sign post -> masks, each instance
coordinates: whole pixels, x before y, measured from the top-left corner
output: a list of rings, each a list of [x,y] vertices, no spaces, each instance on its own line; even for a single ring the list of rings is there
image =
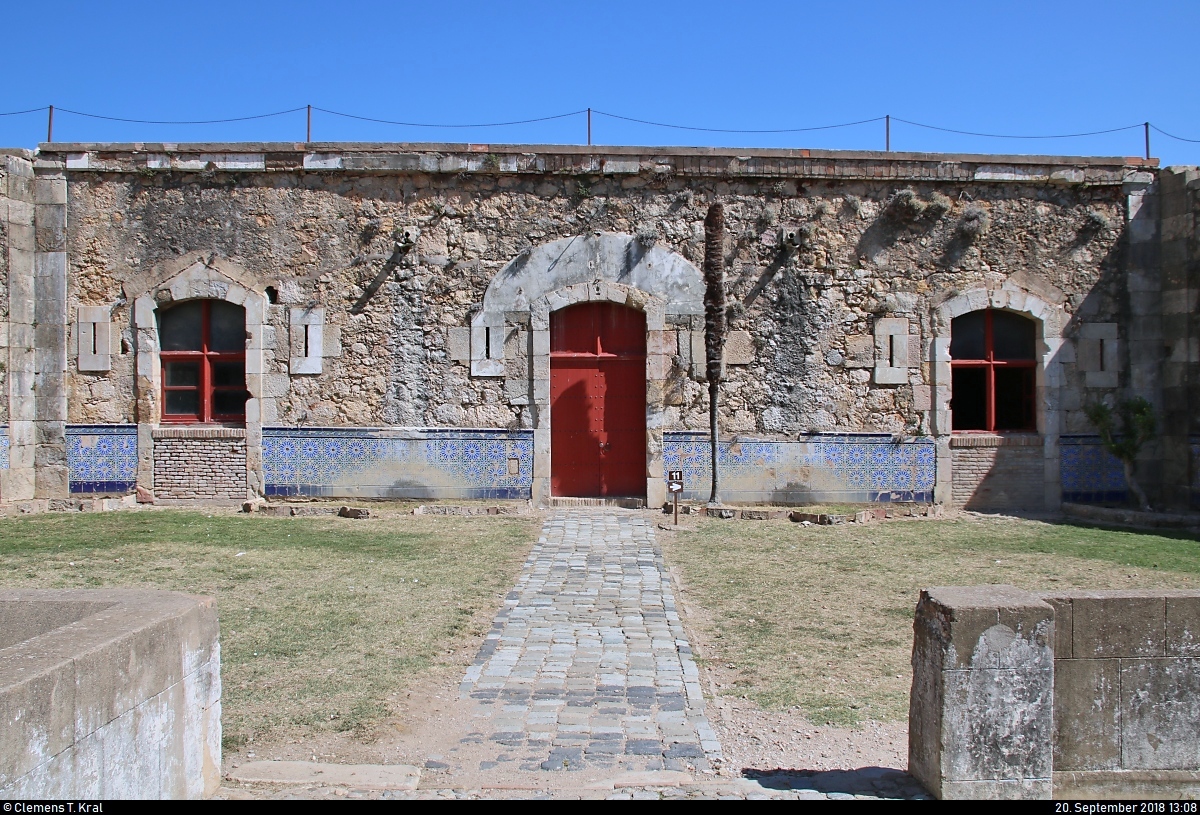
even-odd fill
[[[674,508],[674,525],[678,527],[679,501],[679,495],[683,489],[682,471],[669,471],[668,476],[668,490],[673,494]]]

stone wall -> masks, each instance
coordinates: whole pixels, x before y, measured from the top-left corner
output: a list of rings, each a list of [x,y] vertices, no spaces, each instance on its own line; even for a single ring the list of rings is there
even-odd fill
[[[1055,719],[1054,764],[1057,795],[1072,798],[1148,796],[1160,797],[1174,791],[1200,793],[1200,594],[1196,592],[1110,591],[1047,596],[1061,629],[1055,641]]]
[[[951,442],[953,461],[953,504],[967,509],[987,511],[1041,508],[1044,495],[1044,448],[1041,438],[1035,435],[1019,436],[967,436],[954,438]]]
[[[913,681],[910,711],[910,771],[938,798],[1174,798],[1200,795],[1200,592],[1163,590],[1072,592],[1036,595],[1008,586],[928,589],[922,592],[914,624]]]
[[[1200,169],[1193,167],[1168,168],[1160,175],[1162,239],[1163,328],[1167,351],[1163,366],[1163,422],[1161,444],[1164,499],[1174,507],[1200,506],[1200,472],[1190,451],[1200,433]]]
[[[540,313],[568,288],[597,281],[649,313],[663,304],[648,363],[648,498],[661,483],[662,434],[704,430],[707,400],[700,357],[702,325],[688,289],[653,288],[694,274],[702,252],[704,211],[713,199],[725,203],[731,328],[720,408],[723,435],[789,445],[817,434],[889,433],[897,439],[939,439],[937,489],[950,494],[948,338],[951,315],[986,306],[1020,311],[1040,326],[1039,418],[1044,470],[1031,509],[1057,505],[1060,432],[1089,432],[1081,405],[1132,385],[1122,249],[1134,211],[1145,221],[1153,214],[1153,162],[1109,159],[647,148],[508,147],[481,145],[42,145],[35,170],[48,198],[37,213],[47,248],[50,311],[41,344],[48,397],[41,403],[46,490],[54,490],[58,463],[48,458],[64,423],[140,425],[140,484],[153,487],[148,434],[158,422],[156,309],[182,298],[217,295],[256,312],[248,343],[247,484],[262,494],[262,427],[533,430],[535,471],[548,460],[548,412],[540,398]],[[517,286],[508,307],[492,309],[506,283],[540,264],[541,306]],[[559,244],[578,248],[578,281],[542,257]],[[1152,320],[1154,280],[1142,275],[1138,319]],[[66,356],[61,398],[53,369]],[[54,264],[64,257],[68,268],[61,282]]]
[[[29,151],[2,151],[4,177],[0,189],[0,228],[3,238],[0,254],[4,294],[0,302],[0,362],[4,364],[2,400],[7,403],[1,409],[8,424],[7,431],[9,446],[8,467],[0,471],[0,499],[33,498],[35,489],[34,446],[34,325],[36,320],[34,302],[34,172]]]
[[[914,432],[923,427],[926,396],[914,391],[910,377],[922,384],[920,347],[929,338],[928,309],[941,292],[998,286],[1015,275],[1063,302],[1067,319],[1092,295],[1089,311],[1101,318],[1116,313],[1115,251],[1123,222],[1122,173],[1104,177],[1092,167],[1050,184],[1051,167],[1004,172],[964,162],[842,160],[834,173],[822,161],[698,162],[663,151],[639,151],[615,168],[562,148],[540,152],[531,167],[523,154],[499,153],[493,166],[461,167],[440,151],[421,151],[414,170],[433,158],[432,172],[403,171],[393,157],[345,150],[323,154],[339,168],[304,172],[301,153],[281,153],[287,169],[187,171],[185,158],[93,150],[71,165],[72,304],[112,305],[132,282],[149,280],[158,264],[195,249],[236,259],[261,285],[276,288],[279,303],[269,318],[277,327],[265,374],[279,376],[276,412],[263,420],[282,424],[530,427],[526,411],[503,398],[502,381],[476,377],[449,356],[449,328],[465,325],[496,271],[532,246],[593,231],[646,234],[657,244],[698,264],[706,202],[717,195],[727,204],[731,301],[754,300],[735,312],[732,328],[749,333],[751,358],[730,369],[723,422],[728,432],[792,434],[816,430]],[[132,359],[118,353],[109,376],[75,374],[71,422],[133,421]],[[331,352],[319,377],[288,375],[288,305],[322,304]],[[875,319],[885,316],[908,319],[913,338],[905,382],[873,388]],[[704,428],[703,388],[685,380],[666,415],[667,428]],[[420,230],[416,244],[359,312],[352,309],[392,255],[394,229],[412,226]],[[802,225],[805,245],[779,266],[779,226]],[[968,210],[990,226],[970,241],[960,228]],[[891,205],[897,191],[910,188],[920,212]],[[65,161],[79,148],[56,145],[45,161]],[[126,321],[116,312],[114,329],[132,345]],[[890,178],[867,180],[883,169]]]
[[[161,427],[154,431],[154,490],[157,498],[168,500],[212,500],[241,501],[247,498],[247,456],[245,432],[235,429],[210,429]]]

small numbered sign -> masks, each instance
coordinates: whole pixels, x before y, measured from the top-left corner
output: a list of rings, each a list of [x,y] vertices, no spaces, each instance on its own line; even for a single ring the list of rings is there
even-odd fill
[[[669,471],[668,480],[673,481],[683,481],[682,471],[678,470],[672,470],[674,471]]]

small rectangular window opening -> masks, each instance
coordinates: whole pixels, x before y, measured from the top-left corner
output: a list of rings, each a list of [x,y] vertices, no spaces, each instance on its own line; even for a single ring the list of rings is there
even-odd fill
[[[1106,370],[1105,363],[1105,341],[1102,337],[1099,341],[1099,370],[1102,372]]]
[[[898,367],[896,359],[896,335],[893,334],[888,336],[889,352],[889,367]]]
[[[310,356],[310,336],[311,326],[305,324],[304,337],[304,347],[303,356],[306,358]]]
[[[490,359],[492,358],[490,336],[490,327],[485,327],[484,331],[485,345],[485,358]]]

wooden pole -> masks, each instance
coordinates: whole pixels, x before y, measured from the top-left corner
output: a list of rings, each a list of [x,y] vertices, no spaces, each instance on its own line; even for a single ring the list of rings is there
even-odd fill
[[[50,105],[48,109],[48,121],[47,142],[53,142],[54,105]]]
[[[890,152],[890,114],[885,116],[885,151]]]
[[[590,147],[592,144],[592,111],[590,107],[587,110],[587,143]]]
[[[307,106],[307,120],[306,139],[306,143],[311,143],[312,106],[311,104]]]
[[[1151,158],[1150,135],[1150,123],[1145,121],[1144,126],[1145,148],[1145,157],[1147,160]]]

